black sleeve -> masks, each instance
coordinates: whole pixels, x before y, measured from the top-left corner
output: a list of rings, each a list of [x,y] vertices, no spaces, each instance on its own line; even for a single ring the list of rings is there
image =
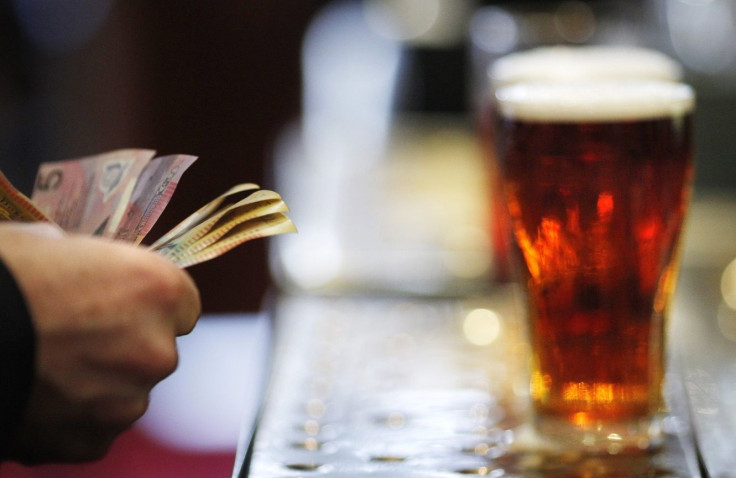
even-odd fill
[[[0,461],[6,458],[11,441],[17,432],[31,389],[35,364],[35,335],[29,312],[24,298],[13,277],[0,260],[0,291],[2,291],[2,303],[3,311],[0,316],[0,457]]]

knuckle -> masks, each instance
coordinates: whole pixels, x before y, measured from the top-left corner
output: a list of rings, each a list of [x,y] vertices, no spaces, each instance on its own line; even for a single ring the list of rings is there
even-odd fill
[[[177,368],[179,359],[173,334],[159,330],[149,330],[145,336],[135,338],[130,341],[132,347],[136,350],[135,354],[128,354],[120,359],[115,370],[122,376],[134,383],[152,386],[172,374]]]
[[[173,373],[177,369],[179,358],[174,341],[168,342],[161,340],[150,344],[145,355],[145,366],[148,372],[149,377],[154,381],[159,381]]]
[[[108,407],[101,418],[105,423],[105,428],[109,434],[116,435],[129,427],[144,415],[148,408],[148,393],[143,396],[123,400],[118,403]]]
[[[142,280],[142,293],[146,295],[147,301],[162,317],[173,322],[177,333],[187,333],[192,329],[201,309],[199,294],[197,288],[187,274],[168,263],[161,264],[158,260],[147,265],[141,274]]]
[[[166,264],[162,264],[158,261],[139,264],[135,274],[143,294],[147,294],[155,301],[162,304],[174,303],[179,300],[183,293],[183,286],[180,284],[181,280],[178,276],[177,271],[172,269]]]

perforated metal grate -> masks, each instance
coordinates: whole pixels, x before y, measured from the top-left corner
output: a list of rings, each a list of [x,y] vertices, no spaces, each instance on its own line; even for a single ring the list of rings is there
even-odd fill
[[[276,308],[277,344],[272,381],[262,420],[256,438],[248,476],[255,478],[298,477],[440,477],[479,476],[509,477],[578,476],[698,476],[689,466],[679,438],[672,434],[661,451],[587,457],[573,452],[555,452],[539,448],[525,423],[526,410],[523,331],[517,322],[513,291],[507,290],[485,300],[426,300],[287,297],[280,299]]]

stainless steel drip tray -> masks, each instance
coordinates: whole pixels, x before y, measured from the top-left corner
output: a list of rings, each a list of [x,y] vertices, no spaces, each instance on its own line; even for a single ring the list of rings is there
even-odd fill
[[[593,456],[548,451],[538,447],[526,423],[525,345],[513,288],[499,290],[487,298],[455,300],[387,298],[281,297],[275,306],[276,340],[273,371],[269,391],[248,464],[238,474],[255,478],[298,477],[353,477],[366,475],[380,477],[541,476],[698,476],[692,447],[687,439],[687,423],[678,417],[667,418],[670,434],[665,447],[657,453]]]

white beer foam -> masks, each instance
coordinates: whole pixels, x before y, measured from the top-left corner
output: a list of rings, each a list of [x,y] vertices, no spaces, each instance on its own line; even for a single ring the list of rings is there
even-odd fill
[[[496,96],[500,113],[503,117],[527,121],[570,122],[588,121],[594,122],[638,120],[661,118],[680,117],[692,111],[695,105],[695,93],[687,84],[662,81],[634,80],[602,80],[598,81],[551,83],[525,83],[503,87],[497,91]]]
[[[515,83],[531,81],[572,81],[603,78],[615,79],[640,78],[655,80],[676,81],[681,80],[683,73],[681,65],[670,57],[658,51],[639,47],[627,46],[599,45],[601,46],[562,46],[542,47],[510,54],[495,61],[490,67],[488,73],[492,89]]]

